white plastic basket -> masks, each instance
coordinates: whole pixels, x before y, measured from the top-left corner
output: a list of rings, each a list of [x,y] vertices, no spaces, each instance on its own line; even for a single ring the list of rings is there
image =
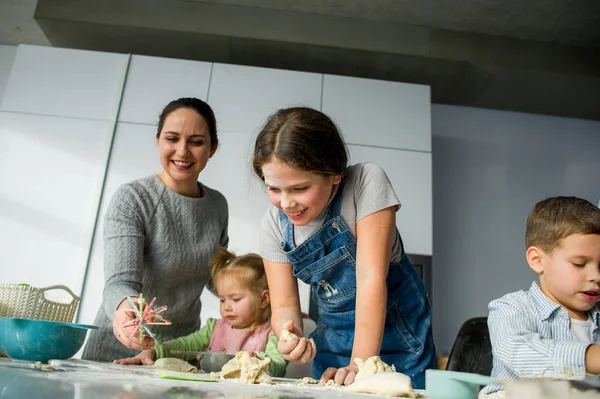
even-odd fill
[[[0,317],[24,318],[29,319],[55,321],[72,323],[80,300],[68,287],[61,285],[56,285],[43,288],[37,288],[26,285],[16,284],[0,284]],[[64,298],[53,298],[47,295],[50,290],[65,290],[71,297],[69,302],[62,300]]]

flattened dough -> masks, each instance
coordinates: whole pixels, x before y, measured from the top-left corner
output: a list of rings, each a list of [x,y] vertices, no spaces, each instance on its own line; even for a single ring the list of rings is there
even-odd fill
[[[153,367],[160,369],[164,369],[169,370],[181,372],[193,372],[197,370],[197,368],[189,363],[181,359],[175,358],[161,358],[155,362]]]
[[[252,357],[245,351],[236,352],[236,356],[224,365],[219,373],[211,373],[211,376],[215,378],[226,379],[239,378],[240,382],[248,384],[261,383],[272,383],[272,377],[267,374],[266,370],[271,360],[269,357],[262,359]]]
[[[382,396],[416,398],[416,396],[412,388],[411,378],[404,374],[396,372],[379,372],[379,373],[366,376],[350,385],[346,389],[353,392],[374,394]]]
[[[360,358],[355,358],[354,360],[357,365],[359,370],[355,378],[355,381],[358,381],[368,376],[384,372],[396,372],[394,365],[390,366],[381,360],[379,356],[373,356],[364,361]]]

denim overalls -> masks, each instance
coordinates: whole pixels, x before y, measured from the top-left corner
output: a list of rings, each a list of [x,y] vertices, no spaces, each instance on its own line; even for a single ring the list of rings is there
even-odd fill
[[[293,225],[283,212],[279,212],[281,226],[284,239],[283,249],[293,267],[294,275],[312,287],[313,300],[318,304],[319,316],[317,328],[311,335],[316,344],[317,353],[313,363],[313,377],[318,379],[328,367],[346,367],[350,362],[354,338],[356,299],[356,239],[340,217],[343,188],[340,184],[336,195],[327,209],[323,224],[319,230],[299,246],[294,246]],[[384,333],[380,354],[381,359],[386,363],[395,365],[396,370],[410,376],[415,389],[425,389],[425,369],[437,368],[431,326],[431,310],[425,286],[404,252],[400,263],[390,263],[387,279],[387,308]]]

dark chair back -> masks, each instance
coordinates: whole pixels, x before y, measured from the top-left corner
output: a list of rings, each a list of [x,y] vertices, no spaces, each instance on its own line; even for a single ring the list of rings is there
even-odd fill
[[[493,361],[491,344],[487,322],[487,317],[476,317],[468,320],[462,325],[451,350],[446,368],[446,370],[474,373],[489,376],[491,373]]]

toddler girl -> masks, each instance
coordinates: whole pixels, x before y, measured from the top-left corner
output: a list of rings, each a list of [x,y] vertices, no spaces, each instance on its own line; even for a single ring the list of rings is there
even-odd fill
[[[169,357],[189,359],[189,355],[180,355],[172,354],[172,350],[203,351],[234,354],[239,351],[247,351],[260,358],[271,357],[268,372],[273,377],[284,377],[287,363],[278,350],[278,338],[271,332],[270,317],[271,312],[269,290],[262,259],[259,255],[250,253],[239,257],[221,247],[220,253],[211,260],[211,275],[214,288],[220,300],[220,309],[221,319],[209,318],[203,328],[189,335],[161,343],[156,343],[153,349],[143,351],[134,357],[116,360],[117,364],[153,364],[155,359]]]

